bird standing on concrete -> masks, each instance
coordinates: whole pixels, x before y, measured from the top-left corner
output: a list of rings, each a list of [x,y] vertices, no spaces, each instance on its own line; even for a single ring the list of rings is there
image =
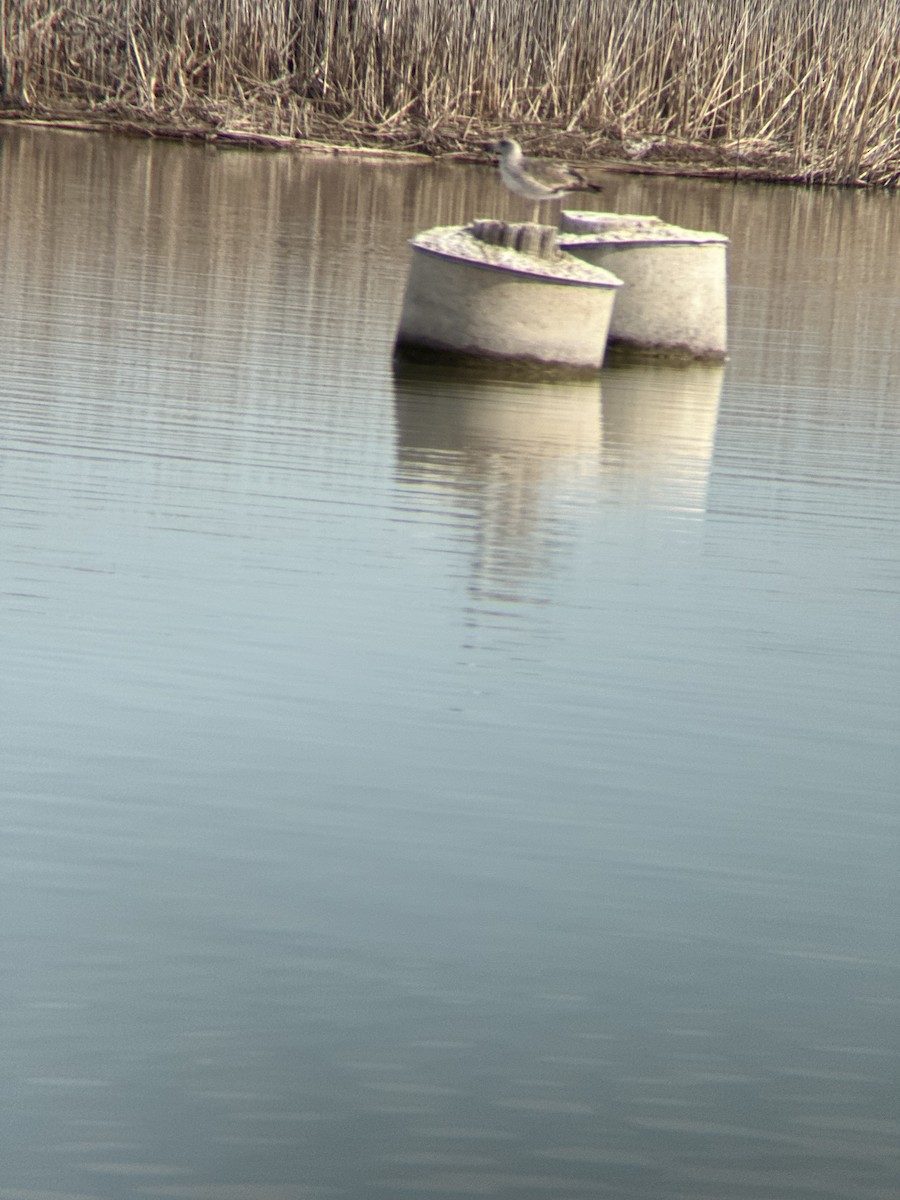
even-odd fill
[[[591,182],[579,171],[565,164],[523,156],[519,143],[512,139],[503,139],[491,147],[499,156],[499,170],[502,181],[511,191],[535,202],[535,221],[538,214],[538,205],[542,202],[559,199],[571,192],[599,192],[603,190],[601,185]]]

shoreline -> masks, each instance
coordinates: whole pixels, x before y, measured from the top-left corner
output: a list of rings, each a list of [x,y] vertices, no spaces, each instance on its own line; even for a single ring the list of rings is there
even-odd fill
[[[798,171],[789,149],[770,143],[689,142],[651,136],[626,142],[542,125],[539,129],[519,126],[476,128],[473,120],[460,120],[437,129],[397,123],[374,125],[322,117],[301,136],[268,132],[246,112],[235,110],[225,113],[150,112],[136,107],[72,105],[0,107],[0,124],[166,140],[228,148],[291,153],[299,152],[369,157],[425,163],[438,158],[474,162],[486,162],[485,144],[504,135],[514,136],[528,146],[529,153],[568,161],[612,173],[654,175],[723,181],[862,188],[873,185],[834,182],[813,171]]]

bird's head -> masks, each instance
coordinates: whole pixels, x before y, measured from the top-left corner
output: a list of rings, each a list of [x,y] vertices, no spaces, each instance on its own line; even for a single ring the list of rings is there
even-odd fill
[[[502,157],[515,156],[520,153],[520,145],[513,139],[502,139],[489,144],[488,148],[491,152],[499,155]]]

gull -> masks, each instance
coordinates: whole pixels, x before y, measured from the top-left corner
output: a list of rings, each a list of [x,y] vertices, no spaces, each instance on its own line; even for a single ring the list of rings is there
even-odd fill
[[[523,156],[519,142],[512,139],[504,139],[492,145],[491,149],[499,155],[499,170],[502,181],[513,192],[535,202],[535,220],[540,202],[563,198],[568,192],[600,192],[603,188],[598,184],[590,182],[581,172],[565,164]]]

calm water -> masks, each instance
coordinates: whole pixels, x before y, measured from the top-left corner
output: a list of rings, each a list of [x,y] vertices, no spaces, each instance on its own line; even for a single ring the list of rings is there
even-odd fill
[[[607,369],[601,384],[508,383],[390,366],[411,233],[476,216],[528,216],[485,169],[233,153],[0,128],[0,504],[2,508],[2,1112],[0,1200],[385,1200],[407,1196],[639,1200],[894,1200],[900,1160],[900,872],[898,866],[900,531],[900,198],[616,177],[603,201],[731,236],[731,361],[723,367]]]

